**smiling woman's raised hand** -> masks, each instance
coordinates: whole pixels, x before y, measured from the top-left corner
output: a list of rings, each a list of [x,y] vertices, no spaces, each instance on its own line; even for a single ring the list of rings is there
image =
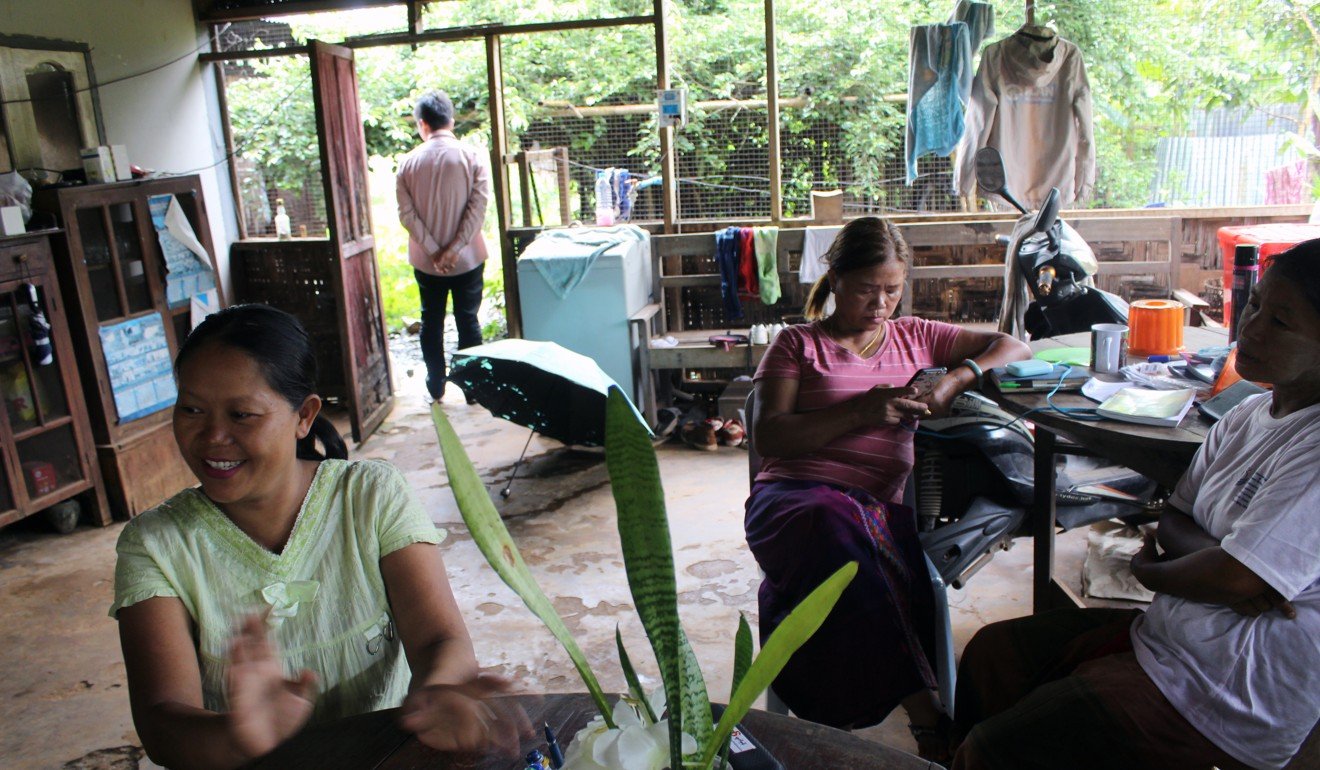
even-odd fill
[[[229,731],[240,750],[249,757],[257,757],[269,752],[300,729],[311,717],[316,693],[316,675],[305,669],[299,672],[295,680],[286,678],[261,616],[253,615],[245,618],[229,649],[229,667],[227,677],[229,710],[227,714]]]

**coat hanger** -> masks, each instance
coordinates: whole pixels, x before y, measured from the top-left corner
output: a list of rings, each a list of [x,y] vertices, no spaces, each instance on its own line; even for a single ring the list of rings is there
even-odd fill
[[[1014,34],[1042,41],[1049,41],[1054,39],[1058,36],[1052,28],[1036,24],[1035,15],[1035,1],[1030,0],[1026,3],[1024,24]]]

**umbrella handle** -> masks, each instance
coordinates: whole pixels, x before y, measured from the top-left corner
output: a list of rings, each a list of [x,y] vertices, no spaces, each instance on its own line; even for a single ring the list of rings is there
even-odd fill
[[[514,466],[510,477],[506,485],[500,492],[501,497],[506,499],[510,496],[512,483],[516,477],[517,472],[524,458],[532,437],[536,434],[534,429],[529,434],[528,438],[520,455]]]

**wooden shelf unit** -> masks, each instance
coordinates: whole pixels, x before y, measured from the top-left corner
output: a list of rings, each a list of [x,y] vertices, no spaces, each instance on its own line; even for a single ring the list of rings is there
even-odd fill
[[[51,231],[0,238],[0,397],[4,401],[0,414],[0,527],[72,498],[80,499],[83,521],[105,526],[111,519],[75,360],[68,322],[50,247]],[[34,324],[34,312],[39,311],[49,325],[49,360],[39,345],[39,324]]]
[[[70,317],[70,332],[87,401],[87,410],[112,509],[120,517],[133,517],[196,482],[177,451],[171,429],[171,409],[167,406],[143,415],[122,419],[116,404],[101,331],[140,319],[145,324],[160,318],[171,364],[180,344],[191,328],[190,303],[186,300],[172,307],[168,301],[165,258],[151,217],[149,198],[172,194],[179,203],[197,240],[209,255],[208,266],[219,281],[199,176],[182,177],[38,190],[34,196],[33,208],[55,214],[64,229],[63,237],[52,239],[53,252]],[[214,290],[224,306],[218,283]]]

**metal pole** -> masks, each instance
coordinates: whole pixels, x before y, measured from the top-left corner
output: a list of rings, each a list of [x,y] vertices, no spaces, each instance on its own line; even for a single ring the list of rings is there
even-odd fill
[[[522,337],[520,298],[517,277],[516,255],[508,231],[510,224],[509,172],[505,159],[508,145],[504,111],[501,40],[500,35],[488,35],[486,41],[488,84],[488,103],[491,124],[490,133],[491,139],[492,181],[497,212],[499,241],[504,282],[506,321],[510,337]]]

